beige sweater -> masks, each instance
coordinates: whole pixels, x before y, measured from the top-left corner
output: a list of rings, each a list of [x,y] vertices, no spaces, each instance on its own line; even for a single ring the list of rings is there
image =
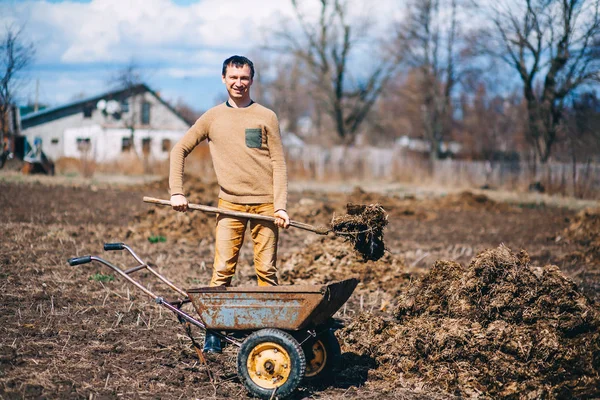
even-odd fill
[[[287,174],[280,134],[278,120],[274,112],[256,103],[244,108],[233,108],[224,103],[212,108],[202,115],[170,152],[170,169],[169,184],[171,194],[184,194],[183,183],[184,159],[198,144],[207,138],[217,180],[221,188],[219,197],[230,202],[241,204],[274,203],[275,210],[286,209],[287,203]]]

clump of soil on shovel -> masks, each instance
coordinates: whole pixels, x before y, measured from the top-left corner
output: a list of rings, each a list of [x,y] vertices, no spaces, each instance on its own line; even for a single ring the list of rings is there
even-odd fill
[[[365,261],[370,260],[376,261],[384,255],[385,249],[385,245],[383,239],[383,229],[388,223],[387,215],[385,211],[379,204],[363,205],[358,205],[350,203],[346,205],[347,211],[346,215],[334,217],[332,223],[332,229],[335,233],[343,236],[354,245],[354,249],[360,253]]]
[[[394,320],[386,320],[367,313],[358,317],[340,333],[344,349],[376,360],[376,369],[369,371],[370,380],[393,381],[404,387],[436,390],[464,397],[518,398],[526,394],[528,398],[586,398],[600,396],[600,320],[598,311],[589,299],[555,266],[531,267],[526,251],[516,254],[504,246],[479,253],[467,267],[452,261],[437,261],[430,272],[415,282],[405,295],[400,296]]]

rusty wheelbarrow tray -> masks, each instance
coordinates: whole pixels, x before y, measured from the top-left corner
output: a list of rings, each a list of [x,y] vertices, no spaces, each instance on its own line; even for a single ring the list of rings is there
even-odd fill
[[[94,261],[102,263],[137,287],[160,305],[175,313],[181,323],[188,323],[204,330],[209,329],[223,340],[238,347],[238,375],[248,390],[254,395],[261,398],[286,397],[294,391],[303,379],[318,380],[329,378],[341,354],[339,344],[333,333],[335,322],[332,317],[349,298],[358,284],[358,279],[349,279],[324,285],[301,285],[266,287],[206,287],[184,290],[177,287],[142,260],[131,248],[123,243],[105,243],[104,250],[127,250],[140,265],[123,269],[97,256],[76,257],[67,260],[72,267]],[[176,301],[168,301],[153,292],[129,275],[142,270],[148,271],[181,296]],[[190,301],[200,317],[193,317],[180,308]]]
[[[254,330],[267,327],[295,331],[307,328],[313,328],[327,322],[349,298],[357,284],[356,278],[322,285],[304,285],[255,287],[206,287],[187,290],[187,293],[198,313],[208,328],[222,330]]]

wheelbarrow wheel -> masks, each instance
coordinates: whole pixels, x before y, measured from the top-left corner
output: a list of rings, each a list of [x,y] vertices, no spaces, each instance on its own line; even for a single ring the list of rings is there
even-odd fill
[[[286,332],[276,329],[263,329],[250,334],[242,344],[238,354],[237,362],[238,366],[238,373],[242,381],[251,394],[264,399],[268,399],[278,397],[283,398],[291,394],[298,386],[305,374],[306,362],[302,348],[296,339]]]
[[[308,340],[303,344],[303,348],[306,359],[306,368],[305,377],[308,382],[316,383],[328,378],[332,377],[334,369],[339,366],[341,358],[341,349],[339,343],[332,330],[327,329],[315,337]]]

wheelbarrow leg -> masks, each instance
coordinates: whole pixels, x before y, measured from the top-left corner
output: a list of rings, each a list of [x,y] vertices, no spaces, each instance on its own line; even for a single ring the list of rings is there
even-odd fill
[[[191,325],[190,323],[186,321],[185,326],[186,333],[191,340],[194,349],[199,359],[201,364],[205,367],[207,374],[211,383],[215,382],[211,371],[209,367],[206,359],[199,345],[194,338],[192,334]]]
[[[209,353],[222,353],[222,346],[220,337],[215,334],[212,330],[206,330],[205,338],[205,342],[204,346],[203,351]]]

